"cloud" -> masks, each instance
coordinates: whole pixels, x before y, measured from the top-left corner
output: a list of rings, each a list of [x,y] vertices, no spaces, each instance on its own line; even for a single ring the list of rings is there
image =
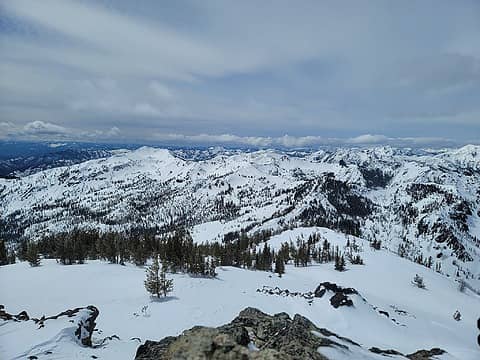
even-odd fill
[[[67,134],[70,132],[66,128],[58,125],[41,121],[34,121],[27,124],[23,127],[23,133],[27,135],[58,135]]]
[[[326,134],[333,138],[351,139],[350,144],[379,143],[396,137],[453,138],[457,141],[467,141],[473,133],[480,133],[480,104],[476,96],[480,91],[480,54],[475,40],[480,38],[480,3],[460,0],[454,4],[445,0],[420,2],[412,6],[399,2],[351,2],[347,7],[343,3],[302,0],[293,7],[289,1],[188,1],[172,4],[150,0],[139,6],[133,2],[105,0],[3,0],[0,5],[3,21],[0,30],[0,122],[10,123],[8,133],[21,134],[20,128],[33,119],[76,131],[89,139],[107,135],[108,129],[117,126],[123,130],[117,136],[125,140],[148,140],[155,131],[171,134],[234,134],[253,143],[272,143],[280,146],[309,145],[321,141],[315,134]],[[47,127],[31,128],[32,133],[42,131],[61,137],[68,134]],[[360,135],[383,133],[389,139]],[[430,15],[433,5],[437,15]]]
[[[388,145],[402,147],[437,147],[462,145],[462,143],[448,138],[438,137],[388,137],[384,135],[376,135],[366,134],[351,138],[312,136],[297,136],[285,135],[276,137],[268,136],[242,136],[231,134],[209,134],[205,133],[193,134],[165,133],[152,129],[148,135],[144,135],[141,139],[135,139],[134,142],[170,145],[207,146],[214,145],[237,146],[244,146],[256,148],[284,148],[288,149],[301,148],[315,148],[323,146],[361,146]],[[98,129],[82,130],[78,128],[65,127],[50,123],[36,120],[21,126],[8,122],[0,122],[0,139],[43,140],[79,141],[83,140],[92,141],[126,141],[124,134],[117,125],[105,130]],[[480,143],[478,139],[469,141],[476,144]]]
[[[92,129],[87,131],[76,128],[69,128],[52,123],[37,120],[35,121],[29,122],[22,126],[18,126],[12,123],[6,122],[0,122],[0,139],[41,140],[39,141],[56,140],[75,141],[89,139],[104,140],[119,139],[121,136],[121,132],[119,128],[114,126],[106,130]]]
[[[453,140],[445,138],[427,137],[393,138],[382,135],[373,135],[367,134],[352,138],[336,138],[316,136],[312,136],[298,137],[286,135],[279,137],[245,137],[228,134],[221,134],[217,135],[207,134],[188,135],[178,134],[168,134],[156,133],[149,139],[157,142],[178,145],[192,144],[199,145],[218,145],[249,146],[257,148],[268,148],[272,147],[291,148],[315,148],[321,146],[360,146],[383,145],[419,147],[432,146],[459,145]]]
[[[389,138],[383,135],[378,135],[364,134],[366,135],[362,135],[349,139],[348,142],[352,144],[366,144],[385,143]]]
[[[117,127],[115,126],[111,128],[106,132],[106,136],[109,137],[113,138],[118,137],[121,133],[120,129]]]

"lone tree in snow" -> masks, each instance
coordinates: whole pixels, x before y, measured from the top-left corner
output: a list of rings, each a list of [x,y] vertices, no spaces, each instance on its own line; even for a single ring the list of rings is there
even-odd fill
[[[39,266],[41,261],[40,258],[37,245],[35,242],[31,241],[28,244],[26,254],[26,259],[32,267],[34,267]]]
[[[150,294],[155,295],[159,298],[161,295],[165,296],[173,290],[173,280],[167,279],[164,267],[160,268],[158,256],[154,256],[152,265],[147,268],[146,275],[146,279],[144,283],[146,289]]]
[[[412,283],[419,288],[424,289],[425,289],[425,285],[422,277],[417,274],[416,274],[414,278]]]

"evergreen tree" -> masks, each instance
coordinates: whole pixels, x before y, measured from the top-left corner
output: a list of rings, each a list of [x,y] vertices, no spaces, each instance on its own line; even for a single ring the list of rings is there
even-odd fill
[[[145,265],[146,261],[146,255],[145,242],[141,240],[137,240],[135,245],[136,245],[133,250],[133,254],[132,255],[134,263],[138,266],[142,266]]]
[[[148,267],[147,272],[146,279],[144,283],[146,290],[151,294],[158,297],[165,296],[173,290],[173,279],[167,279],[166,276],[165,268],[163,265],[160,269],[159,259],[158,261],[158,255],[154,256],[152,265]]]
[[[337,255],[335,258],[335,270],[340,271],[344,271],[345,269],[345,260],[343,255]]]
[[[10,249],[8,253],[8,263],[11,264],[15,264],[16,262],[16,255],[14,250],[12,249]]]
[[[28,243],[26,239],[22,239],[18,245],[17,248],[17,252],[18,258],[22,261],[26,261],[27,259],[27,257]]]
[[[37,245],[35,242],[32,241],[28,243],[26,255],[26,259],[32,267],[34,267],[39,266],[41,261],[40,258]]]
[[[161,293],[160,286],[161,286],[159,273],[160,267],[158,259],[158,255],[155,255],[153,259],[152,265],[147,268],[146,273],[146,278],[144,282],[145,287],[148,292],[152,295],[159,297]],[[163,267],[162,270],[163,272]]]
[[[275,262],[275,274],[276,272],[279,276],[280,278],[285,272],[285,265],[284,261],[282,257],[277,255]]]
[[[9,262],[7,255],[7,251],[6,246],[4,240],[0,239],[0,266],[8,264]]]
[[[207,275],[211,277],[216,277],[217,273],[216,272],[216,267],[215,262],[213,258],[210,258],[210,259],[207,264]]]
[[[173,291],[173,280],[171,279],[167,279],[166,276],[165,267],[162,266],[160,274],[160,294],[162,294],[166,298],[167,294]]]
[[[350,260],[352,264],[357,265],[362,265],[364,264],[363,260],[360,256],[360,255],[357,254],[357,255],[351,257]]]

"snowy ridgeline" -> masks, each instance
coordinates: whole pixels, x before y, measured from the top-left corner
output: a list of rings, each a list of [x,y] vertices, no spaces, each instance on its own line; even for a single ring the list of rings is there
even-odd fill
[[[17,179],[0,179],[0,237],[13,244],[22,236],[37,239],[49,234],[78,228],[122,232],[126,230],[151,229],[166,233],[174,226],[186,226],[193,228],[194,241],[222,241],[226,235],[235,240],[235,233],[268,231],[275,233],[306,226],[320,226],[382,242],[382,246],[411,260],[427,264],[446,275],[464,277],[475,288],[480,288],[480,146],[466,146],[460,149],[449,149],[441,151],[417,151],[384,147],[368,149],[342,149],[304,153],[222,151],[186,157],[184,153],[144,147],[133,151],[114,151],[112,156],[42,171]]]
[[[347,358],[380,359],[384,357],[367,350],[372,348],[393,349],[407,355],[421,349],[441,348],[447,351],[437,359],[479,359],[480,349],[476,344],[476,320],[479,315],[480,297],[469,290],[459,291],[457,282],[423,266],[399,257],[389,251],[373,249],[367,241],[356,238],[365,265],[353,265],[347,262],[346,271],[335,271],[333,263],[313,264],[306,267],[287,265],[282,278],[271,272],[247,270],[233,267],[217,267],[217,278],[192,277],[186,274],[167,274],[174,282],[174,291],[162,299],[150,298],[144,288],[145,268],[132,265],[121,266],[99,261],[89,261],[82,265],[63,266],[52,260],[43,260],[39,267],[31,267],[25,262],[0,267],[0,286],[2,290],[2,303],[10,314],[16,314],[25,310],[32,317],[39,318],[60,313],[69,307],[95,305],[99,312],[92,338],[93,347],[83,347],[73,335],[79,319],[64,317],[45,321],[43,328],[33,321],[1,321],[0,326],[0,359],[36,357],[40,359],[90,359],[94,356],[100,359],[133,359],[139,345],[147,340],[159,340],[167,336],[175,336],[196,325],[217,326],[228,323],[245,307],[255,307],[268,314],[286,312],[292,317],[296,312],[311,320],[316,326],[346,337],[361,345],[362,352],[341,355],[330,348],[320,351],[334,359]],[[304,228],[285,232],[270,239],[269,246],[276,250],[283,241],[318,232],[334,246],[343,247],[347,238],[342,234],[323,228]],[[413,282],[416,273],[423,279],[424,289]],[[461,314],[460,319],[453,319],[457,311]],[[347,296],[343,299],[338,295],[342,291]]]

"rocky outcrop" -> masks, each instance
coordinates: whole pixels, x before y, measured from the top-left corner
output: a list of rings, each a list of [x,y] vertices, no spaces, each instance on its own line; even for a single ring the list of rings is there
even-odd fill
[[[0,319],[7,321],[9,320],[18,321],[27,321],[31,319],[26,311],[22,311],[19,313],[15,315],[16,314],[11,314],[5,311],[4,305],[0,305]]]
[[[334,293],[333,294],[330,299],[331,305],[335,308],[342,306],[354,306],[353,302],[348,295],[359,295],[356,289],[350,288],[344,288],[334,283],[326,282],[322,282],[317,288],[314,292],[315,297],[321,298],[328,292]]]
[[[268,295],[274,295],[286,297],[300,297],[306,299],[309,304],[313,303],[314,298],[322,298],[327,292],[331,292],[330,303],[335,308],[342,306],[354,306],[352,299],[350,299],[348,295],[358,295],[364,301],[365,301],[354,288],[344,288],[334,283],[326,282],[322,282],[313,292],[311,291],[303,293],[299,292],[290,291],[287,289],[281,289],[277,287],[273,288],[269,286],[265,286],[255,291]]]
[[[44,315],[39,318],[30,317],[26,311],[23,311],[16,315],[12,315],[5,311],[4,306],[0,304],[0,319],[7,321],[34,321],[39,327],[39,329],[45,327],[45,323],[50,320],[55,320],[61,317],[76,317],[76,327],[74,333],[75,336],[82,345],[90,347],[92,346],[92,335],[96,325],[95,321],[99,314],[99,310],[95,306],[91,305],[84,307],[80,307],[64,311],[56,315],[47,317]]]
[[[95,321],[99,314],[98,309],[94,306],[90,305],[89,307],[83,308],[79,314],[79,319],[77,324],[77,328],[75,332],[75,335],[82,345],[90,347],[92,346],[92,335],[96,325]]]
[[[321,360],[336,359],[335,354],[341,354],[342,358],[376,358],[376,354],[387,356],[394,355],[413,360],[427,360],[444,353],[442,349],[421,350],[409,355],[405,355],[395,350],[382,350],[378,348],[365,349],[350,339],[340,336],[326,329],[317,327],[305,317],[297,314],[292,319],[287,313],[280,313],[272,316],[264,313],[254,308],[245,308],[231,323],[215,328],[196,326],[175,337],[167,337],[159,341],[147,341],[137,349],[135,360],[175,360],[202,359],[229,360],[238,359],[247,360],[251,359],[260,360],[301,360],[306,359]],[[321,349],[328,349],[329,356],[323,355]]]
[[[408,355],[406,355],[407,358],[411,360],[429,360],[433,358],[438,355],[441,355],[447,352],[439,348],[433,348],[429,350],[420,350]]]
[[[336,336],[327,330],[318,328],[307,319],[297,313],[292,320],[287,313],[282,313],[271,316],[253,308],[246,308],[230,323],[217,328],[195,327],[186,331],[178,337],[168,337],[158,342],[148,341],[138,348],[136,356],[137,360],[156,359],[292,359],[316,359],[321,360],[328,359],[317,351],[318,347],[333,346],[349,349],[340,341],[338,342],[329,338]],[[352,344],[351,340],[343,339]],[[327,336],[321,335],[326,332]]]
[[[369,350],[374,353],[389,357],[394,355],[403,357],[412,360],[431,360],[435,359],[435,356],[441,355],[446,353],[445,351],[439,348],[433,348],[429,350],[419,350],[411,354],[405,355],[395,350],[390,349],[386,350],[380,349],[376,347],[369,348]]]

